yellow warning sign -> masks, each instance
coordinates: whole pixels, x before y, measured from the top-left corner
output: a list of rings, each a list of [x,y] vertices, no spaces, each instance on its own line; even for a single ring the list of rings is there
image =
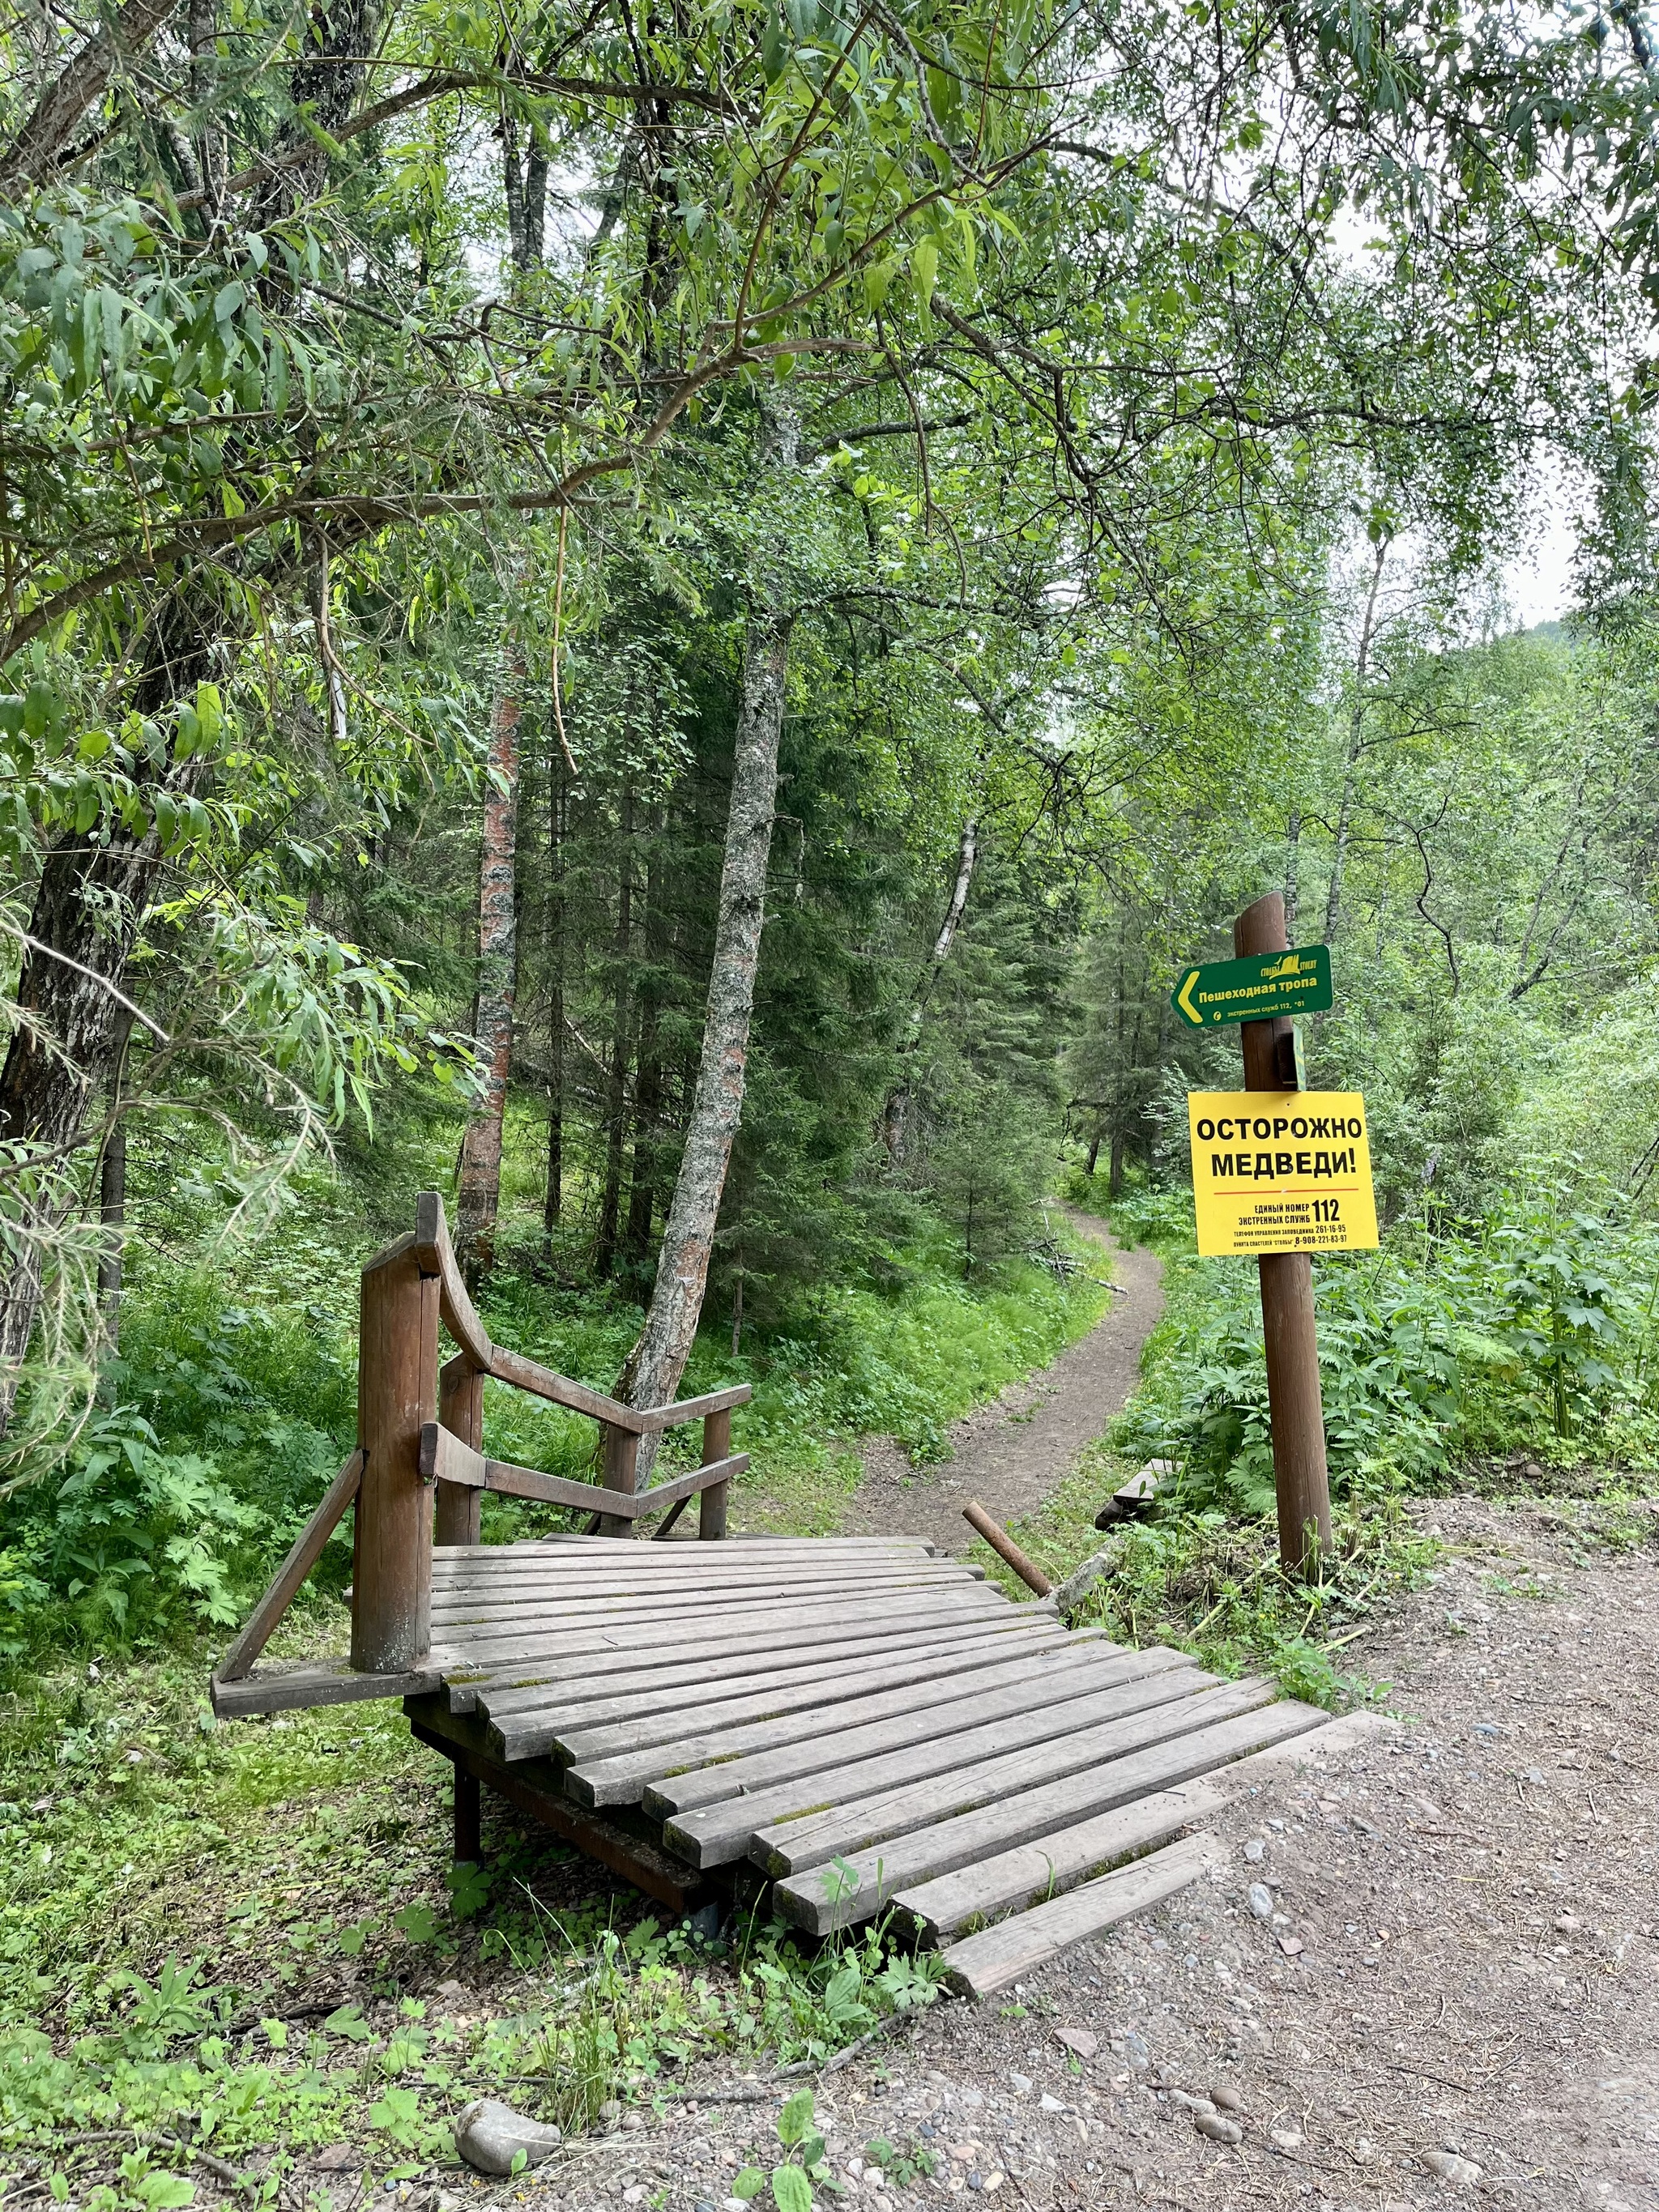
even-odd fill
[[[1198,1247],[1200,1255],[1330,1252],[1376,1248],[1379,1243],[1364,1101],[1360,1094],[1302,1091],[1189,1093],[1189,1127]]]

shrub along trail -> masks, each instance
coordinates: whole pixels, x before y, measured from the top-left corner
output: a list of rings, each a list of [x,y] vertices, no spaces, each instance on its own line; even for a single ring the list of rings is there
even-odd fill
[[[1127,1401],[1138,1382],[1142,1348],[1163,1313],[1162,1262],[1141,1246],[1120,1249],[1098,1218],[1066,1207],[1071,1227],[1109,1254],[1111,1273],[1121,1291],[1098,1324],[1045,1369],[954,1424],[948,1433],[953,1456],[941,1466],[915,1468],[892,1437],[873,1437],[862,1442],[865,1476],[842,1523],[846,1532],[921,1534],[953,1554],[965,1553],[977,1541],[962,1517],[963,1505],[975,1498],[1003,1524],[1038,1508]]]

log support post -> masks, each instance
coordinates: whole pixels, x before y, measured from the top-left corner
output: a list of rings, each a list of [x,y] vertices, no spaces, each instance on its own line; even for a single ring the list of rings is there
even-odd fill
[[[607,1423],[600,1424],[601,1457],[601,1481],[604,1489],[633,1495],[637,1488],[637,1466],[641,1439],[639,1434]],[[598,1517],[598,1534],[613,1537],[632,1537],[635,1532],[634,1522],[627,1516],[606,1514],[601,1510]]]
[[[1261,1254],[1258,1257],[1281,1562],[1289,1573],[1310,1573],[1332,1540],[1329,1488],[1310,1256],[1305,1254]],[[1240,1024],[1246,1091],[1285,1090],[1296,1087],[1293,1023],[1282,1018]],[[1273,892],[1240,914],[1234,926],[1235,953],[1239,958],[1289,950],[1283,896]]]
[[[699,1495],[698,1539],[720,1540],[727,1534],[727,1515],[730,1478],[705,1488]],[[727,1407],[704,1415],[701,1463],[706,1467],[731,1456],[731,1409]]]
[[[453,1856],[456,1863],[476,1865],[482,1862],[481,1820],[481,1786],[477,1776],[466,1771],[458,1760],[453,1766]]]
[[[420,1273],[412,1237],[404,1237],[363,1269],[360,1296],[359,1437],[365,1461],[356,1506],[350,1666],[360,1673],[406,1672],[424,1658],[429,1647],[433,1497],[418,1468],[422,1425],[435,1419],[440,1285]]]

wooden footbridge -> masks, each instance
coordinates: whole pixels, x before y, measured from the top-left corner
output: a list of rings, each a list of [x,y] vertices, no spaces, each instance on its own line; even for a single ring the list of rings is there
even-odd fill
[[[677,1913],[729,1895],[738,1880],[769,1881],[776,1911],[806,1933],[826,1934],[890,1911],[922,1942],[945,1945],[957,1984],[981,1995],[1194,1880],[1210,1848],[1197,1825],[1225,1802],[1224,1768],[1319,1725],[1327,1717],[1257,1680],[1224,1682],[1171,1649],[1127,1650],[988,1587],[980,1571],[911,1538],[799,1540],[727,1535],[729,1490],[748,1460],[730,1451],[731,1411],[750,1395],[746,1385],[647,1410],[628,1407],[491,1343],[467,1297],[434,1194],[419,1200],[416,1230],[373,1260],[362,1276],[359,1442],[211,1682],[215,1710],[225,1717],[369,1698],[402,1697],[416,1736],[454,1764],[457,1857],[479,1857],[479,1787],[486,1786]],[[598,1422],[597,1482],[571,1481],[483,1455],[483,1382],[491,1376]],[[349,1506],[355,1511],[351,1651],[337,1661],[259,1663],[270,1636]],[[589,1513],[587,1532],[487,1547],[478,1538],[485,1489]],[[641,1438],[701,1419],[702,1463],[636,1488]],[[696,1539],[671,1535],[692,1498],[699,1504]],[[618,1543],[660,1513],[653,1542]],[[458,1348],[440,1368],[440,1324]]]

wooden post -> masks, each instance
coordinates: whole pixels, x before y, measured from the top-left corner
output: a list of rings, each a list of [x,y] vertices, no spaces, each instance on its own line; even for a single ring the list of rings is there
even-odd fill
[[[424,1656],[429,1645],[433,1498],[418,1469],[422,1424],[435,1419],[439,1280],[422,1278],[410,1236],[384,1251],[364,1269],[361,1283],[358,1437],[366,1458],[356,1508],[350,1663],[358,1672],[405,1672]]]
[[[458,1863],[479,1864],[482,1860],[481,1832],[481,1788],[477,1777],[465,1770],[458,1760],[453,1765],[453,1857]]]
[[[726,1537],[729,1479],[708,1487],[699,1494],[698,1540],[718,1540]],[[730,1456],[731,1409],[727,1407],[704,1415],[701,1463],[707,1467]]]
[[[482,1451],[483,1375],[459,1354],[444,1365],[439,1376],[438,1421],[476,1451]],[[434,1542],[441,1546],[477,1546],[481,1540],[482,1490],[440,1480],[436,1485]]]
[[[637,1488],[637,1462],[641,1439],[638,1434],[604,1422],[599,1425],[602,1448],[601,1480],[605,1488],[633,1495]],[[596,1533],[609,1537],[631,1537],[635,1532],[635,1522],[627,1517],[599,1512]]]
[[[1304,1254],[1264,1254],[1258,1256],[1281,1560],[1287,1571],[1304,1571],[1331,1542],[1330,1500],[1310,1255]],[[1240,1024],[1246,1090],[1281,1090],[1294,1087],[1294,1029],[1289,1018]],[[1289,950],[1283,897],[1273,892],[1240,914],[1234,925],[1234,951],[1239,958]]]

